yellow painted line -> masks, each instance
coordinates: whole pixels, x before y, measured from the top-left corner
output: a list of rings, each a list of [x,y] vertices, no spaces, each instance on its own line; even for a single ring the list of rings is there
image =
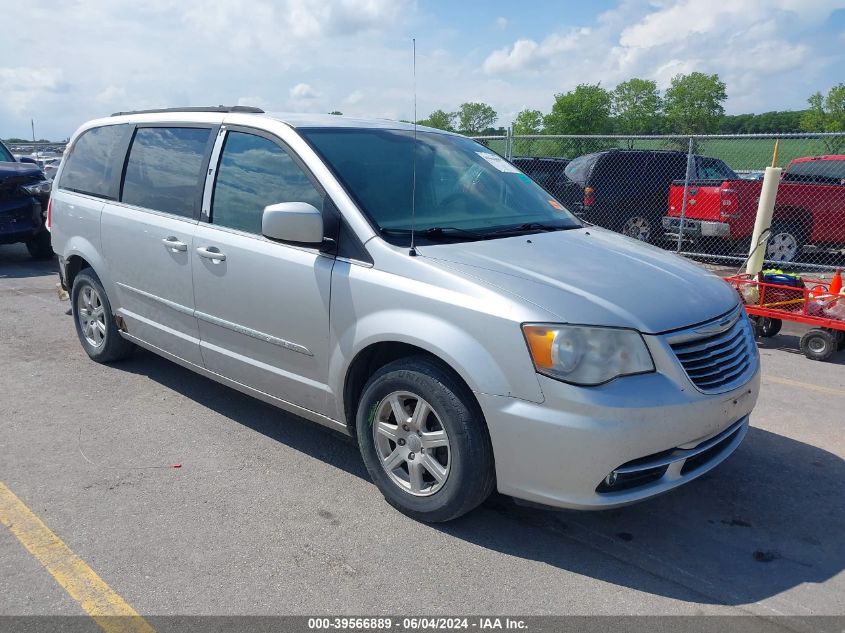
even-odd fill
[[[773,383],[800,388],[830,395],[845,397],[845,389],[840,389],[831,387],[827,387],[781,377],[768,375],[763,374],[763,383]]]
[[[106,633],[156,633],[153,628],[119,595],[110,588],[103,580],[56,535],[4,484],[0,481],[0,522],[7,527],[27,550],[36,558],[61,586]]]

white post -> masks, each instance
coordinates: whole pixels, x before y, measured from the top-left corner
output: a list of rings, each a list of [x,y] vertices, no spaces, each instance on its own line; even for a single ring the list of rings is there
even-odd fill
[[[769,234],[763,240],[759,240],[764,231],[770,229],[775,202],[782,169],[777,167],[767,167],[763,180],[749,253],[749,257],[746,268],[746,273],[756,276],[762,269]]]

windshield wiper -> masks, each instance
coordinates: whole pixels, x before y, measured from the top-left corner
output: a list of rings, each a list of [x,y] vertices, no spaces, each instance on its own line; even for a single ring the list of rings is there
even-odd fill
[[[517,234],[536,231],[548,232],[581,228],[577,225],[553,225],[536,222],[529,222],[515,226],[505,227],[483,233],[485,236],[494,235]]]
[[[437,226],[424,229],[419,229],[412,231],[416,235],[431,239],[445,238],[464,237],[472,239],[484,239],[488,234],[454,227],[441,227]],[[381,228],[380,232],[385,235],[389,235],[404,236],[411,235],[412,230],[404,228]]]

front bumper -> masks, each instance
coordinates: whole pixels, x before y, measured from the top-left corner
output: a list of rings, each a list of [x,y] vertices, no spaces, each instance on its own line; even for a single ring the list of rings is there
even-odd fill
[[[625,377],[598,387],[582,388],[539,376],[546,402],[539,404],[513,398],[478,394],[487,421],[494,450],[498,488],[501,493],[545,505],[577,509],[604,509],[633,503],[676,488],[717,466],[737,448],[747,431],[749,415],[756,402],[760,384],[759,361],[755,358],[753,372],[745,383],[727,392],[709,395],[696,390],[679,365],[673,368],[656,355],[657,373]],[[616,472],[616,482],[608,487],[608,476]]]
[[[29,240],[44,229],[44,218],[46,211],[46,204],[42,204],[41,200],[35,196],[10,196],[0,199],[0,243],[15,243]]]
[[[724,239],[730,239],[731,235],[730,225],[724,222],[720,222],[688,219],[684,219],[683,226],[683,236],[691,238],[700,237],[716,237]],[[681,218],[667,216],[662,219],[663,227],[666,233],[666,237],[672,237],[677,238],[681,229]]]

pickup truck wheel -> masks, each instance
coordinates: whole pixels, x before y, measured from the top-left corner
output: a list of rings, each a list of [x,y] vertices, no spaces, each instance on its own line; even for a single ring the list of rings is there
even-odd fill
[[[822,329],[813,329],[803,335],[800,341],[800,348],[806,357],[812,360],[818,360],[823,361],[830,357],[837,349],[837,340],[831,333]]]
[[[123,359],[131,355],[135,346],[121,336],[115,323],[111,307],[105,292],[97,276],[91,269],[87,268],[78,273],[74,280],[71,295],[71,306],[77,333],[83,348],[91,359],[100,363],[105,363]]]
[[[760,317],[757,324],[761,336],[766,338],[775,336],[780,332],[782,325],[782,320],[774,318],[764,317]]]
[[[646,216],[634,214],[628,217],[624,224],[622,232],[625,235],[644,242],[651,242],[653,235],[653,229],[651,220]]]
[[[424,356],[393,361],[376,372],[366,384],[358,406],[356,432],[363,459],[370,475],[388,502],[400,511],[415,519],[428,522],[448,521],[469,512],[485,500],[495,487],[492,447],[483,418],[470,392],[442,366]]]
[[[767,242],[766,249],[766,259],[774,261],[787,262],[795,261],[801,253],[804,243],[804,236],[801,228],[791,223],[774,223],[771,228],[771,234]]]
[[[32,258],[38,260],[47,260],[53,258],[55,255],[51,245],[51,235],[49,231],[43,230],[34,237],[26,242],[26,246],[29,253]]]

